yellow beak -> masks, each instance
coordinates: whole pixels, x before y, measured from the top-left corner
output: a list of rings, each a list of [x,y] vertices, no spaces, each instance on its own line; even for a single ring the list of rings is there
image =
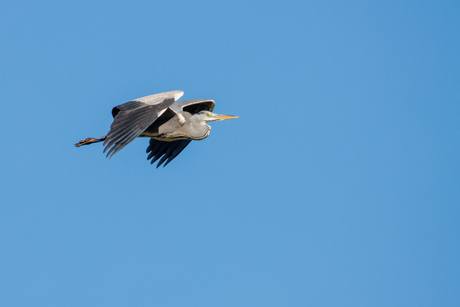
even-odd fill
[[[223,120],[239,118],[238,116],[226,115],[216,114],[212,113],[212,114],[208,120],[209,121],[219,121]]]
[[[239,118],[238,116],[226,115],[217,115],[218,120],[222,120],[231,119]]]

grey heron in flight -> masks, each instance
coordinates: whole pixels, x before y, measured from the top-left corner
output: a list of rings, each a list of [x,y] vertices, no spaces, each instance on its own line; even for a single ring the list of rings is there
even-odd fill
[[[147,149],[148,157],[152,164],[159,159],[157,168],[165,162],[164,167],[170,162],[193,140],[202,140],[209,135],[211,128],[206,122],[237,118],[237,116],[223,115],[212,113],[215,106],[215,101],[203,99],[197,100],[176,101],[185,93],[181,91],[171,91],[142,97],[117,106],[112,109],[113,122],[107,135],[100,138],[87,138],[74,145],[78,147],[104,141],[104,153],[108,150],[107,157],[111,157],[139,136],[150,138],[150,143]]]

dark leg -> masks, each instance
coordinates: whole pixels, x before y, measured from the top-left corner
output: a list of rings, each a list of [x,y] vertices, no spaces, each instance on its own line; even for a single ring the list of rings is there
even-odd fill
[[[88,145],[94,143],[100,142],[105,140],[106,138],[106,136],[102,136],[102,137],[98,139],[94,138],[87,138],[84,140],[82,140],[74,145],[77,147],[79,147],[84,145]]]

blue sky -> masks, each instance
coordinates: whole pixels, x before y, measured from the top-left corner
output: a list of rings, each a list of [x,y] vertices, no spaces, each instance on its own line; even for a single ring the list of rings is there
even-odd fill
[[[0,306],[458,306],[460,281],[460,89],[460,4],[456,1],[289,1],[244,1],[221,2],[201,1],[11,1],[0,3],[0,76],[2,145],[0,172]],[[100,144],[75,149],[73,144],[84,138],[104,136],[110,128],[112,107],[135,98],[171,90],[184,90],[183,99],[215,99],[215,113],[238,115],[239,119],[213,123],[211,135],[203,141],[192,142],[168,167],[157,169],[146,160],[147,139],[137,139],[109,160],[105,158]]]

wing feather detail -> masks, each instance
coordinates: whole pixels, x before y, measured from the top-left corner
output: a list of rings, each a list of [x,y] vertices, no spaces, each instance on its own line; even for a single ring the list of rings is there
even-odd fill
[[[166,109],[170,106],[179,98],[183,95],[183,91],[172,91],[148,96],[137,99],[115,107],[113,112],[114,116],[114,120],[104,143],[104,153],[108,150],[107,157],[111,157],[131,142],[140,135],[160,116],[164,113]]]
[[[150,164],[152,164],[159,159],[161,160],[157,163],[157,168],[163,164],[166,160],[166,162],[163,166],[165,166],[181,153],[181,152],[192,140],[179,140],[170,142],[160,141],[154,139],[150,139],[150,142],[146,152],[149,153],[147,160],[152,159]]]
[[[178,113],[182,111],[186,111],[192,114],[195,114],[199,112],[204,110],[212,112],[215,106],[215,102],[213,100],[207,99],[196,99],[194,100],[189,100],[179,101],[170,107],[174,112]]]

